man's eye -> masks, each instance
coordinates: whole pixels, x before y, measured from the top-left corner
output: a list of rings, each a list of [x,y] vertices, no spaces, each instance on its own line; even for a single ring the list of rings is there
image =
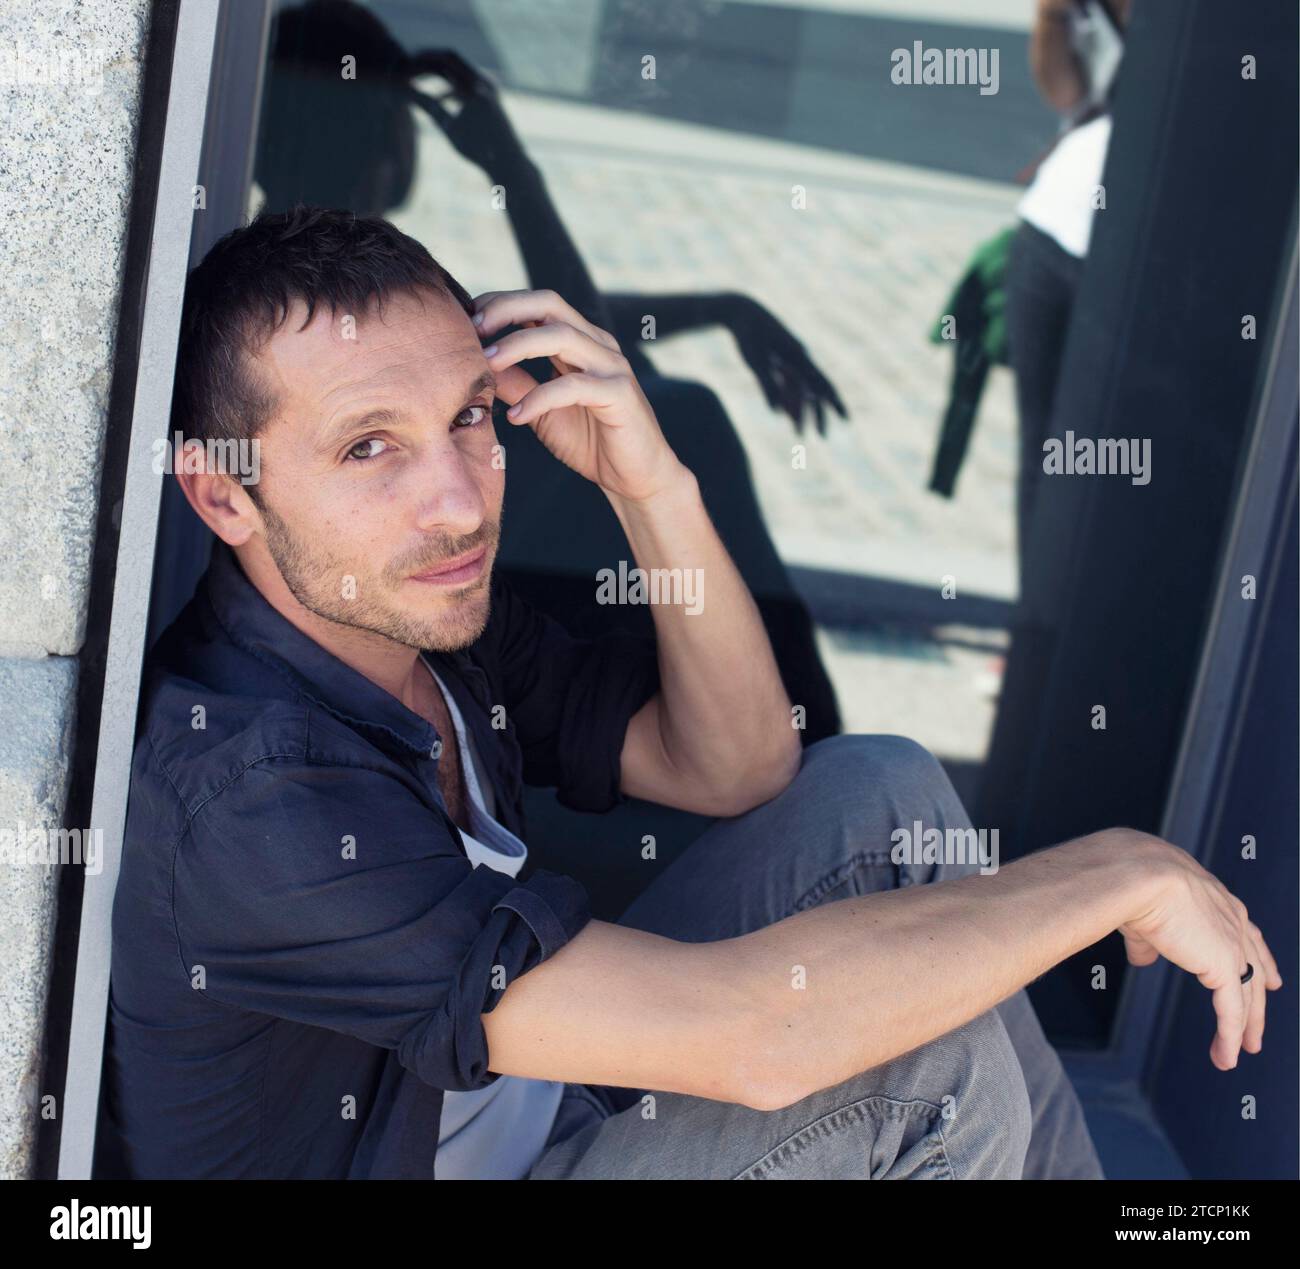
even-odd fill
[[[472,427],[483,421],[484,417],[490,417],[490,407],[478,404],[465,408],[457,417],[457,425],[464,427]]]
[[[376,457],[382,450],[371,447],[381,447],[385,444],[378,438],[368,438],[355,444],[347,453],[347,458],[356,461],[364,461]]]

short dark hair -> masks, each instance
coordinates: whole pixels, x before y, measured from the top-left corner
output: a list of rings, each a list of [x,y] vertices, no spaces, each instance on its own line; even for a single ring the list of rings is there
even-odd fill
[[[218,240],[188,276],[182,314],[172,409],[172,429],[199,440],[252,440],[266,423],[277,404],[248,372],[246,357],[286,322],[293,299],[305,302],[309,324],[319,304],[333,311],[363,315],[374,301],[380,314],[385,300],[398,293],[418,294],[424,288],[456,301],[469,316],[474,312],[471,297],[422,245],[384,219],[301,204],[286,212],[263,214]]]

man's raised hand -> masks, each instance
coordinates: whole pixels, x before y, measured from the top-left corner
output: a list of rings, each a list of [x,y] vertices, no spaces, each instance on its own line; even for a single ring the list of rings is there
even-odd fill
[[[601,487],[608,496],[639,502],[675,485],[682,469],[614,336],[587,321],[554,291],[485,292],[474,299],[476,327],[485,338],[509,326],[521,327],[483,349],[497,380],[499,396],[511,406],[506,415],[516,425],[529,425],[555,458]],[[558,373],[541,385],[518,364],[532,358],[547,358]]]

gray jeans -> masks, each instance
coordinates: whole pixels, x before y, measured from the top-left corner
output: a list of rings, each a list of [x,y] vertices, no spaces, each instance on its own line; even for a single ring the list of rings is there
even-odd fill
[[[1102,1178],[1103,1174],[1074,1091],[1023,990],[986,1013],[921,1047],[777,1111],[766,1111],[679,1094],[569,1084],[546,1147],[528,1179],[859,1179]],[[928,828],[969,827],[966,813],[941,766],[924,748],[899,736],[842,735],[806,747],[799,775],[781,795],[741,816],[717,821],[653,882],[618,923],[688,942],[713,941],[752,932],[827,901],[966,875],[978,866],[894,865],[890,858],[892,830],[919,820]]]

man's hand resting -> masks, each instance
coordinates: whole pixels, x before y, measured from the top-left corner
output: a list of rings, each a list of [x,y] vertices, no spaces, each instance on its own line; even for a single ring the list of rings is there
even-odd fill
[[[1221,1070],[1236,1066],[1240,1049],[1257,1054],[1262,1048],[1267,992],[1283,986],[1277,964],[1258,927],[1250,921],[1246,906],[1185,851],[1149,835],[1124,832],[1119,847],[1146,853],[1152,860],[1152,883],[1148,894],[1143,895],[1133,917],[1120,925],[1130,963],[1144,967],[1162,956],[1195,976],[1211,993],[1219,1026],[1210,1050],[1211,1061]],[[1243,985],[1240,980],[1248,964],[1254,968],[1253,978]]]

